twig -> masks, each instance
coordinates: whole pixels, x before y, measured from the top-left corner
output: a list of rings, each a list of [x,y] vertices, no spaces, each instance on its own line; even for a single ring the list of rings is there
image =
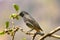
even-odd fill
[[[51,31],[50,33],[46,34],[39,39],[41,40],[45,40],[43,39],[49,36],[55,37],[56,38],[60,38],[60,36],[56,35],[53,35],[54,33],[60,30],[60,27],[57,27],[57,28]]]
[[[15,33],[18,31],[19,27],[14,28],[16,27],[14,27],[12,38],[12,40],[14,40]]]
[[[19,30],[19,27],[13,27],[15,28],[6,29],[4,30],[5,34],[6,32],[7,34],[12,36],[12,40],[14,40],[15,33]]]
[[[50,34],[54,34],[56,32],[60,30],[60,27],[57,27],[57,28],[51,31]]]
[[[56,38],[60,39],[60,36],[54,34],[52,35],[50,36]]]
[[[60,27],[57,27],[57,28],[53,30],[49,33],[44,35],[40,38],[40,40],[44,40],[44,38],[49,37],[47,36],[56,38],[60,39],[60,36],[56,35],[54,35],[54,33],[60,30]],[[28,33],[20,27],[20,30],[26,34],[29,35],[34,35],[34,33]]]
[[[12,40],[14,40],[15,32],[12,37]]]
[[[57,27],[57,28],[46,34],[41,37],[40,40],[44,40],[45,38],[49,36],[50,37],[52,37],[60,39],[60,36],[53,34],[56,32],[60,30],[60,27]],[[34,33],[28,33],[20,27],[20,30],[26,34],[29,35],[34,35]]]
[[[20,27],[20,31],[21,31],[26,34],[29,35],[34,35],[34,33],[29,33],[24,30],[22,30],[24,29],[19,26]]]

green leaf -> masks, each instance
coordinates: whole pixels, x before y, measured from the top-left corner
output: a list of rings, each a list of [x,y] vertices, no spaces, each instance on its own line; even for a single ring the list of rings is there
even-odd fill
[[[13,4],[14,7],[17,12],[19,10],[19,6],[17,4]]]
[[[19,20],[19,16],[17,14],[14,14],[10,15],[11,20],[12,19],[16,19]]]
[[[4,31],[0,31],[0,35],[4,35],[6,33]]]
[[[7,22],[5,24],[7,29],[9,26],[9,21],[5,21]]]
[[[8,31],[11,32],[12,32],[12,28],[11,30]]]
[[[16,14],[11,14],[10,17],[12,19],[14,19],[16,16]]]

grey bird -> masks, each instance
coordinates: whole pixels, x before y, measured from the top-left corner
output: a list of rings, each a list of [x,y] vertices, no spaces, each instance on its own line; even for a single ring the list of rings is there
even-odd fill
[[[20,15],[22,17],[24,21],[27,26],[28,27],[32,29],[28,31],[31,32],[32,30],[36,30],[36,33],[34,35],[32,40],[34,40],[37,34],[42,35],[40,36],[44,35],[43,31],[40,27],[39,25],[33,17],[28,13],[24,11],[23,11],[19,13],[19,17]]]

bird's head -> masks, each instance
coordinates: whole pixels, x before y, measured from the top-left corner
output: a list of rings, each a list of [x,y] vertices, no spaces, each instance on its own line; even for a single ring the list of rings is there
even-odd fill
[[[19,16],[24,17],[24,15],[29,15],[27,12],[23,11],[21,12],[20,12]]]

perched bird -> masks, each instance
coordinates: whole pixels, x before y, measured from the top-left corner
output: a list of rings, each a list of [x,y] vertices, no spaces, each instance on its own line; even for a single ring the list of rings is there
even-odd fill
[[[34,40],[36,35],[38,34],[42,36],[43,35],[44,35],[43,31],[40,27],[39,25],[33,17],[28,13],[24,11],[20,12],[22,13],[18,13],[20,14],[18,15],[22,17],[24,21],[27,26],[28,27],[32,29],[28,31],[31,32],[32,30],[36,30],[36,32],[33,37],[33,40]]]

